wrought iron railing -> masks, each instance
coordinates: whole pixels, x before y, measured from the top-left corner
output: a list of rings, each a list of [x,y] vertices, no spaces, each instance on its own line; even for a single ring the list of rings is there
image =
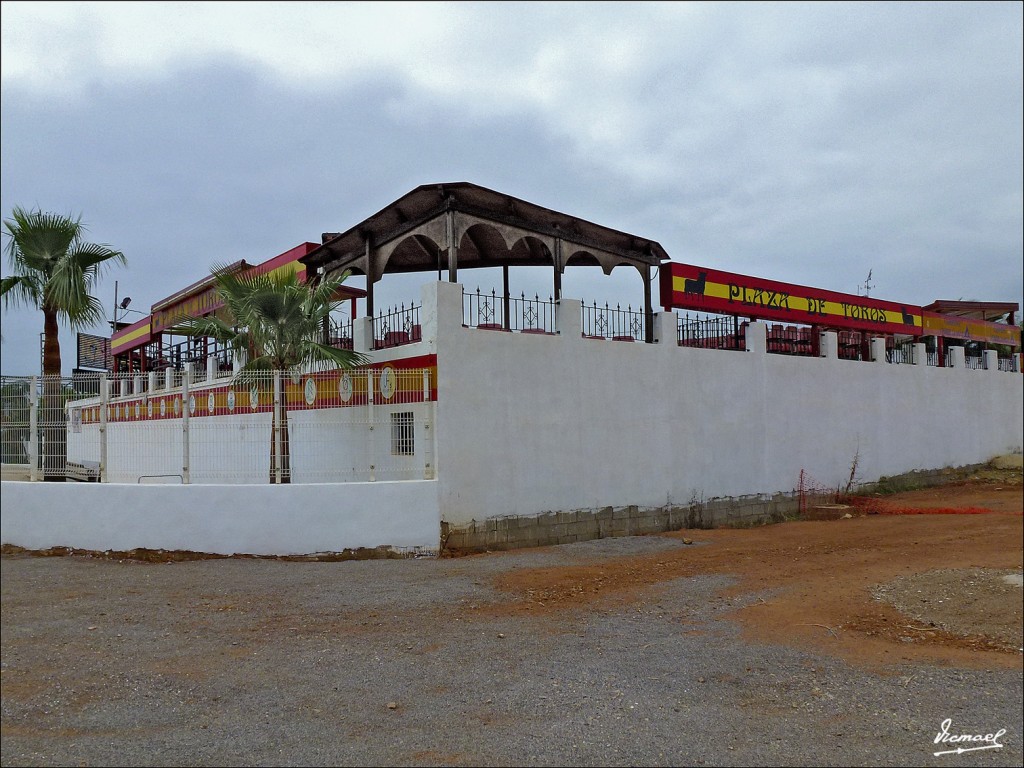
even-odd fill
[[[645,320],[643,311],[633,310],[630,304],[625,310],[619,305],[612,307],[606,302],[602,307],[595,301],[592,305],[582,304],[582,331],[584,336],[590,338],[599,338],[626,341],[643,341],[645,337]]]
[[[984,369],[984,360],[982,356],[976,356],[973,355],[969,356],[965,356],[965,368],[979,370]]]
[[[404,304],[381,313],[376,316],[373,321],[374,335],[374,349],[388,348],[417,342],[422,339],[422,330],[419,317],[421,307],[412,305],[407,308]]]
[[[542,299],[537,295],[532,299],[527,298],[523,292],[517,297],[499,295],[494,288],[490,293],[482,292],[477,288],[475,292],[464,292],[463,297],[464,324],[468,327],[491,330],[518,331],[528,333],[555,333],[555,304],[552,298]]]
[[[1018,361],[1017,355],[1012,357],[1002,357],[998,358],[998,368],[1000,371],[1011,372],[1019,372]]]
[[[745,350],[745,330],[747,323],[738,323],[738,319],[732,316],[716,316],[708,317],[687,315],[679,316],[677,323],[677,341],[680,346],[714,349]]]
[[[326,343],[331,346],[341,349],[353,350],[353,324],[351,319],[338,319],[332,318],[329,320]]]
[[[887,345],[886,352],[886,362],[893,364],[914,364],[914,342],[909,340]]]

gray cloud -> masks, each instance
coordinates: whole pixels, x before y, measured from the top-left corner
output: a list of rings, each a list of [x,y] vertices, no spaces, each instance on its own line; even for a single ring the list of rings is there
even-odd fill
[[[263,260],[302,242],[351,226],[421,183],[466,180],[661,242],[675,260],[852,293],[872,268],[878,296],[922,304],[938,298],[1020,301],[1022,289],[1022,145],[1021,6],[1012,4],[638,6],[613,4],[553,6],[463,5],[456,29],[475,31],[455,58],[465,71],[448,73],[452,87],[426,86],[399,69],[382,67],[337,84],[289,82],[258,63],[224,55],[181,66],[161,76],[118,81],[95,79],[79,94],[58,96],[4,81],[0,141],[3,215],[16,205],[83,214],[92,238],[125,250],[130,266],[105,280],[99,295],[111,304],[114,278],[140,309],[204,275],[215,261]],[[3,372],[34,371],[41,318],[23,310],[3,314]],[[638,301],[639,283],[616,274],[611,281],[576,274],[566,283],[588,299]],[[550,279],[542,272],[518,278],[523,290],[544,292]],[[393,299],[415,301],[419,293],[402,284]]]

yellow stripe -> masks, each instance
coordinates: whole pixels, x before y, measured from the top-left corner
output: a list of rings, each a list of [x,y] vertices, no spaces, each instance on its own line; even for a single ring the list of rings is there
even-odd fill
[[[148,324],[123,335],[112,341],[112,351],[116,351],[122,348],[128,344],[133,340],[150,333],[151,331],[151,323]]]
[[[710,282],[706,282],[703,296],[729,301],[729,285]],[[839,317],[848,317],[844,312],[842,303],[831,301],[825,301],[817,307],[827,315]],[[882,312],[886,323],[905,325],[903,314],[892,310],[875,310]],[[685,293],[685,283],[688,278],[680,276],[673,276],[673,290],[677,293]],[[922,326],[922,316],[911,314],[912,324],[916,327]],[[804,300],[815,297],[790,293],[789,298],[799,300]],[[761,305],[735,302],[740,307],[756,307]],[[770,293],[771,289],[763,289],[746,286],[747,291],[764,290]],[[792,308],[793,311],[806,313],[807,309]],[[769,307],[763,306],[762,309],[780,309],[777,307]],[[866,306],[864,305],[848,304],[847,306]],[[874,307],[866,307],[874,310]],[[742,314],[741,310],[737,313]]]

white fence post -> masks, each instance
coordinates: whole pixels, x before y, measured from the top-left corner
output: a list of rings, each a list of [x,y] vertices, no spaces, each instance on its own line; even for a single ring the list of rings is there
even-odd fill
[[[280,370],[274,370],[273,417],[272,431],[274,447],[274,464],[272,468],[276,484],[282,484],[282,436],[280,427],[281,423],[281,406],[282,382]]]
[[[38,481],[39,447],[38,410],[39,399],[38,398],[38,378],[34,376],[31,378],[30,393],[30,425],[29,448],[30,472],[30,481]]]
[[[375,428],[374,417],[374,377],[375,375],[373,370],[367,370],[367,407],[368,437],[367,441],[370,473],[369,478],[371,482],[375,482],[375,447],[374,432]]]
[[[191,363],[184,365],[182,381],[182,478],[183,484],[190,484],[190,435],[189,431],[190,407],[190,395]]]
[[[105,371],[100,378],[100,407],[99,430],[99,481],[103,483],[107,482],[107,464],[108,460],[107,455],[107,411],[109,399],[109,385]]]
[[[423,396],[425,409],[423,449],[424,459],[424,479],[434,479],[434,450],[432,425],[433,417],[433,404],[431,396],[430,375],[429,369],[423,369]]]

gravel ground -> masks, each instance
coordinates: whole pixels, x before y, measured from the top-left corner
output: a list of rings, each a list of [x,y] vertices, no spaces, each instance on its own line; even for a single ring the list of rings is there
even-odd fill
[[[726,599],[719,592],[733,581],[724,575],[675,578],[626,601],[607,601],[539,616],[496,609],[509,597],[493,589],[492,579],[508,569],[591,562],[684,547],[678,539],[639,536],[472,558],[297,563],[262,560],[213,560],[160,564],[67,557],[2,557],[2,765],[1022,765],[1022,672],[915,665],[872,671],[792,647],[744,641],[729,613],[757,595]],[[947,717],[953,733],[985,734],[1005,728],[1002,749],[937,756],[936,736]]]

